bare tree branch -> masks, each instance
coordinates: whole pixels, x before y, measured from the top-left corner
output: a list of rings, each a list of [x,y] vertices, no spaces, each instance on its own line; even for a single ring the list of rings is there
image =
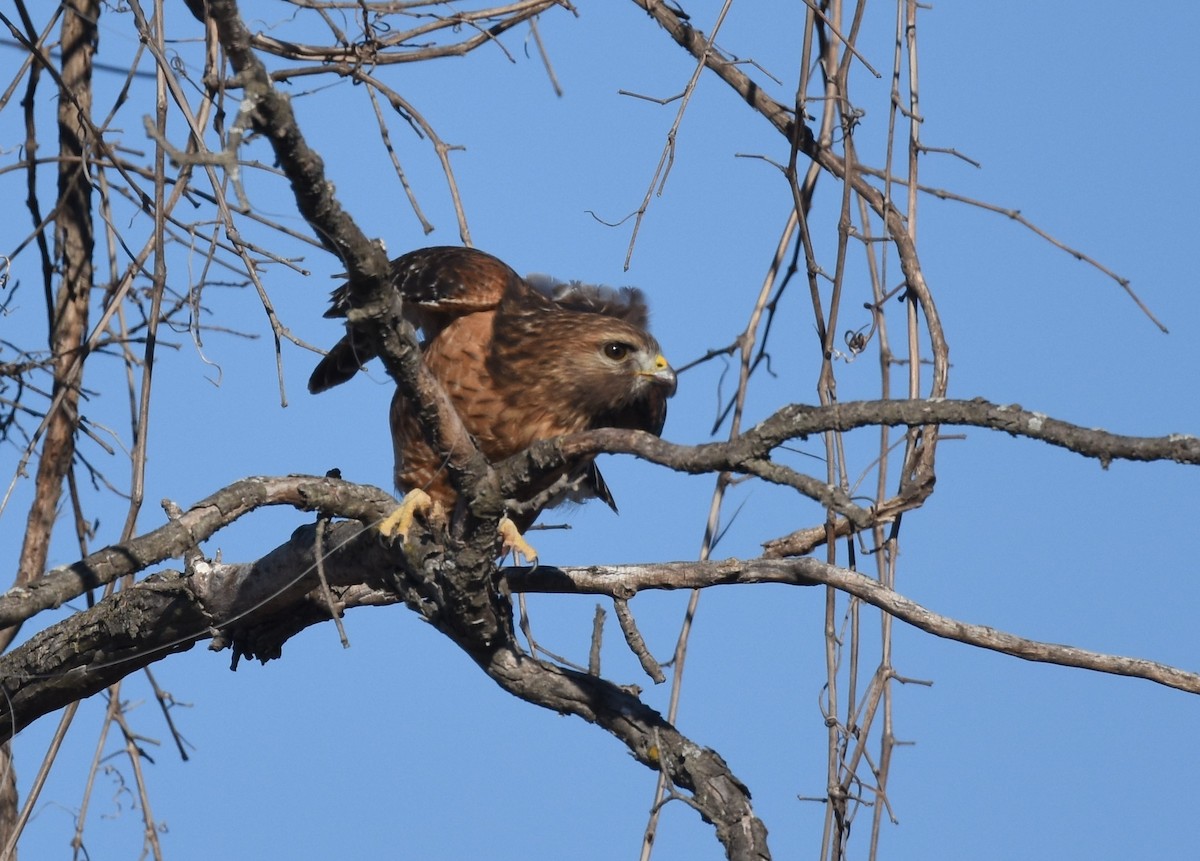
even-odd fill
[[[171,558],[181,557],[226,525],[261,506],[282,504],[333,515],[354,517],[368,524],[376,522],[395,506],[395,499],[380,490],[329,478],[289,477],[281,479],[253,478],[235,483],[202,500],[163,526],[126,543],[106,547],[71,565],[50,570],[41,578],[25,587],[14,588],[0,596],[0,625],[11,625],[28,618],[43,610],[57,607],[93,589]]]
[[[917,156],[922,152],[916,45],[917,3],[898,0],[885,155],[880,172],[861,165],[854,131],[865,110],[855,103],[849,72],[866,64],[859,40],[867,4],[803,3],[793,102],[772,99],[763,67],[725,51],[699,29],[676,2],[635,0],[693,60],[689,95],[709,70],[785,138],[789,158],[779,166],[794,203],[746,329],[727,351],[741,350],[739,387],[717,405],[727,442],[685,447],[630,431],[601,430],[543,442],[502,464],[488,465],[423,362],[415,334],[403,319],[382,244],[369,238],[341,206],[320,157],[309,147],[284,92],[326,74],[366,85],[400,185],[408,179],[390,145],[378,94],[433,147],[443,170],[465,244],[471,240],[446,144],[402,89],[380,77],[385,66],[494,48],[511,61],[504,33],[525,21],[544,56],[534,17],[567,0],[518,0],[463,12],[431,1],[291,0],[327,28],[328,45],[297,24],[305,44],[249,30],[234,0],[184,0],[205,29],[203,47],[178,55],[168,49],[160,5],[150,17],[133,3],[140,44],[110,109],[92,107],[79,60],[89,60],[96,19],[87,0],[68,2],[60,71],[48,40],[57,12],[39,37],[22,0],[19,29],[2,15],[27,57],[0,99],[0,110],[25,83],[26,151],[7,169],[26,171],[32,227],[17,243],[18,252],[39,242],[52,339],[50,351],[19,349],[17,360],[0,365],[0,380],[21,390],[0,415],[1,436],[20,413],[40,422],[16,471],[21,474],[45,435],[25,553],[17,566],[18,587],[0,596],[0,626],[10,628],[103,586],[106,596],[0,658],[0,731],[10,733],[65,704],[63,732],[81,698],[107,690],[111,699],[94,762],[113,723],[123,732],[147,829],[156,825],[137,763],[141,738],[126,721],[117,686],[127,674],[204,640],[239,659],[271,660],[298,631],[355,607],[404,604],[455,644],[503,689],[531,703],[603,726],[660,779],[651,821],[670,800],[683,800],[713,824],[729,858],[767,859],[766,830],[752,810],[749,793],[718,755],[679,734],[675,710],[691,621],[701,589],[767,582],[821,588],[826,666],[821,702],[829,746],[823,857],[844,858],[855,812],[873,807],[872,859],[887,804],[891,726],[892,623],[896,618],[934,635],[1029,660],[1134,677],[1200,694],[1200,675],[1151,661],[1035,641],[933,612],[905,597],[895,583],[902,514],[921,506],[934,487],[934,451],[948,426],[987,428],[1054,445],[1107,464],[1118,459],[1200,465],[1200,440],[1193,436],[1135,437],[1079,427],[1023,408],[945,398],[950,354],[917,254]],[[298,341],[276,316],[261,269],[276,263],[299,271],[301,258],[238,232],[249,224],[324,247],[350,272],[352,325],[380,355],[435,449],[444,453],[462,504],[446,528],[418,529],[403,546],[385,543],[371,527],[396,505],[389,493],[326,477],[247,478],[185,510],[169,507],[168,523],[138,537],[155,339],[175,312],[201,317],[200,289],[227,276],[256,288],[276,338]],[[701,561],[573,568],[496,569],[493,525],[505,501],[568,461],[604,452],[627,453],[680,472],[718,474]],[[695,589],[673,659],[676,687],[665,719],[629,689],[599,677],[599,626],[591,674],[556,664],[550,652],[523,653],[514,631],[511,593],[610,594],[627,640],[654,679],[662,676],[637,633],[628,602],[641,590]],[[769,334],[789,282],[811,300],[820,406],[789,405],[746,431],[740,411],[756,368],[772,371]],[[758,477],[818,503],[812,526],[766,542],[758,560],[707,560],[721,533],[723,489],[743,477]],[[264,505],[281,504],[351,521],[299,528],[289,541],[252,563],[226,564],[206,559],[202,545],[225,526]],[[84,466],[98,487],[123,494],[75,444],[77,431],[133,462],[127,527],[118,543],[89,554],[96,515],[82,504],[72,463]],[[125,360],[132,429],[129,444],[77,415],[84,358],[104,351]],[[240,171],[287,179],[316,241],[253,209]],[[94,279],[78,242],[50,251],[45,236],[90,235],[77,208],[96,209],[108,233],[108,280],[92,298],[99,320],[88,333],[88,292]],[[66,476],[81,561],[43,573],[34,546],[48,534]],[[37,159],[37,75],[43,71],[59,86],[59,120],[77,140],[54,159]],[[151,156],[117,140],[132,81],[156,74],[157,117],[144,120],[155,147]],[[839,360],[859,357],[869,346],[878,350],[881,401],[838,402]],[[846,435],[866,427],[878,436],[878,453],[861,469],[848,463]],[[38,166],[51,162],[67,178],[50,213],[38,201]],[[840,205],[826,223],[809,220],[817,183],[833,180]],[[15,785],[0,784],[0,839],[16,846]],[[199,262],[199,277],[167,273],[166,250]],[[813,436],[819,470],[812,476],[793,444]],[[866,256],[869,284],[855,284],[855,250]],[[148,238],[130,238],[126,213],[145,224]],[[275,156],[254,162],[242,150],[265,144]],[[196,221],[174,213],[176,200],[198,206]],[[857,571],[864,543],[877,577]],[[900,329],[886,303],[896,296],[904,302]],[[24,818],[37,808],[39,778],[25,801]],[[177,330],[190,330],[200,351],[200,324],[191,319]],[[212,189],[191,187],[199,164]],[[172,558],[182,565],[134,581]],[[81,848],[90,778],[76,837]],[[670,170],[675,127],[660,168]],[[796,557],[823,546],[824,560]],[[66,294],[52,295],[57,271]],[[0,773],[13,774],[0,751]]]
[[[1165,460],[1200,466],[1200,438],[1181,434],[1154,438],[1122,436],[1102,430],[1084,428],[1014,406],[999,406],[980,400],[965,400],[850,402],[824,407],[790,405],[731,442],[689,446],[675,444],[635,431],[604,429],[542,442],[498,468],[503,492],[551,471],[564,460],[595,453],[627,453],[664,466],[691,473],[730,471],[768,475],[757,468],[777,446],[790,440],[830,430],[847,430],[876,425],[967,425],[984,427],[1047,442],[1108,463],[1116,459],[1147,461]],[[284,478],[248,478],[195,504],[179,518],[126,544],[107,547],[74,564],[50,571],[31,585],[0,594],[0,625],[12,625],[48,608],[59,606],[93,588],[184,552],[243,515],[263,505],[285,504],[334,516],[349,516],[368,524],[378,521],[396,503],[383,491],[330,478],[295,476]],[[856,506],[836,491],[826,494],[870,524],[880,515]]]
[[[253,563],[228,564],[200,561],[187,574],[163,571],[45,630],[0,659],[0,673],[8,703],[0,712],[0,735],[17,730],[43,714],[97,692],[134,671],[211,637],[215,648],[232,647],[236,654],[265,661],[280,656],[283,642],[310,625],[329,622],[328,608],[316,569],[316,525],[299,528],[289,541]],[[938,614],[857,572],[806,558],[675,562],[609,566],[509,568],[502,571],[505,587],[518,593],[601,594],[627,601],[640,592],[768,583],[833,587],[934,635],[1028,660],[1139,678],[1200,695],[1200,675],[1151,661],[1025,639],[987,626],[972,624]],[[559,698],[578,699],[582,685],[611,699],[619,689],[607,682],[538,662],[540,669],[526,673],[513,641],[487,643],[473,638],[447,614],[445,580],[430,573],[441,565],[443,550],[426,535],[400,553],[355,521],[343,521],[329,528],[323,567],[330,588],[344,607],[379,606],[402,601],[458,642],[499,684],[546,708],[560,708]],[[621,734],[631,731],[592,699],[574,703],[570,710]],[[619,711],[637,700],[622,694],[612,706]],[[657,767],[646,750],[634,751],[645,764]],[[352,510],[359,504],[354,493],[343,493]]]
[[[506,494],[555,470],[573,458],[596,453],[625,453],[684,472],[699,473],[727,471],[749,474],[792,487],[840,513],[856,525],[863,528],[875,522],[876,514],[853,503],[843,490],[802,475],[770,460],[772,453],[785,442],[829,431],[845,431],[874,426],[919,427],[941,425],[977,426],[1045,442],[1100,461],[1104,467],[1114,460],[1167,461],[1200,466],[1200,438],[1182,433],[1158,437],[1124,436],[1100,429],[1085,428],[1013,405],[995,405],[982,399],[966,400],[936,399],[843,402],[824,406],[790,404],[732,441],[691,446],[675,444],[636,430],[601,429],[541,442],[497,467],[502,488]]]
[[[79,353],[87,334],[93,277],[92,254],[95,240],[92,207],[92,188],[87,157],[93,145],[90,123],[92,62],[98,36],[99,3],[94,0],[82,0],[71,4],[63,23],[63,62],[58,109],[60,156],[58,182],[58,212],[55,224],[55,260],[62,277],[53,305],[48,307],[51,354],[55,361],[52,397],[56,405],[46,419],[35,483],[35,497],[29,511],[15,584],[28,584],[44,570],[64,480],[73,463],[83,369]],[[0,632],[0,651],[7,647],[18,630],[14,627]]]
[[[414,403],[423,428],[430,434],[435,450],[451,452],[448,465],[455,480],[465,486],[479,487],[489,476],[489,466],[462,427],[461,420],[422,361],[414,330],[400,314],[398,293],[390,288],[390,270],[380,244],[370,242],[337,201],[320,157],[309,148],[297,124],[288,99],[276,91],[263,64],[251,48],[251,36],[240,17],[234,0],[211,0],[207,11],[217,26],[220,38],[245,90],[242,110],[248,112],[255,128],[267,135],[282,169],[291,182],[298,208],[328,248],[337,254],[346,266],[354,309],[349,317],[350,324],[359,327],[375,343],[388,371]],[[482,494],[488,515],[498,519],[502,503],[494,494]]]
[[[864,575],[808,557],[783,560],[767,559],[656,563],[641,565],[592,566],[563,568],[505,569],[505,579],[514,592],[601,594],[628,600],[641,591],[705,588],[720,585],[771,583],[805,586],[825,585],[846,593],[883,610],[887,614],[934,635],[1027,660],[1144,679],[1190,693],[1200,694],[1200,674],[1144,659],[1112,655],[1069,646],[1030,640],[986,626],[964,622],[932,611]]]

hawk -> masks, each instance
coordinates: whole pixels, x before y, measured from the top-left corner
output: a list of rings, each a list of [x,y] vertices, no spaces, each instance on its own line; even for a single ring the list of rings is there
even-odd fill
[[[422,360],[439,383],[482,453],[494,464],[522,451],[536,441],[595,428],[640,429],[658,435],[664,426],[668,399],[676,390],[676,375],[648,328],[648,310],[642,292],[633,288],[615,289],[533,276],[525,280],[495,256],[470,248],[446,246],[415,250],[391,261],[392,284],[403,297],[403,315],[422,335]],[[391,403],[390,423],[395,455],[395,484],[407,497],[384,531],[405,534],[415,508],[453,512],[457,500],[444,463],[445,457],[430,447],[404,395],[398,390]],[[549,500],[534,511],[522,506],[500,526],[507,547],[533,559],[536,555],[520,536],[544,507],[599,497],[616,511],[614,499],[591,456],[571,465],[539,486],[528,488],[513,503],[524,503],[553,487]],[[318,393],[352,378],[375,353],[350,327],[345,335],[316,367],[309,381],[309,392]],[[335,289],[326,317],[346,317],[350,307],[349,287]]]

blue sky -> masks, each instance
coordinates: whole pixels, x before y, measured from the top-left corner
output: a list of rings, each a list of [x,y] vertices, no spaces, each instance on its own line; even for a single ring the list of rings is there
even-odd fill
[[[982,165],[931,154],[921,162],[923,182],[1013,209],[1127,278],[1172,334],[1160,334],[1113,281],[999,215],[925,197],[917,226],[921,259],[951,343],[951,395],[1020,404],[1080,424],[1134,434],[1197,433],[1200,302],[1191,240],[1200,73],[1192,57],[1200,10],[1182,3],[1131,14],[1128,4],[938,4],[920,17],[922,137],[927,146],[956,148]],[[311,629],[286,645],[283,660],[228,672],[228,656],[198,648],[155,666],[158,683],[191,706],[174,717],[195,750],[180,763],[143,679],[124,686],[137,730],[165,742],[146,769],[167,858],[563,858],[603,861],[636,857],[655,778],[597,728],[513,701],[433,629],[398,607],[349,613],[347,651],[330,625]],[[523,271],[641,287],[650,295],[657,337],[676,366],[733,340],[750,310],[791,201],[775,168],[742,152],[786,160],[786,143],[713,78],[705,75],[681,127],[672,175],[646,217],[628,273],[621,270],[630,229],[605,227],[639,205],[677,108],[617,95],[620,89],[667,98],[683,89],[693,63],[633,4],[592,2],[542,19],[541,30],[566,95],[555,97],[521,27],[503,39],[516,62],[497,51],[384,71],[447,140],[467,147],[452,156],[475,243]],[[894,662],[900,675],[934,684],[897,686],[894,713],[897,738],[888,797],[899,824],[884,826],[882,858],[1185,858],[1194,855],[1197,698],[1140,681],[1026,663],[896,626]],[[1099,464],[1031,442],[973,429],[939,448],[937,493],[903,523],[898,589],[937,612],[1021,635],[1195,667],[1197,474],[1179,465]],[[315,357],[289,345],[283,354],[290,405],[280,408],[269,327],[251,291],[209,292],[217,320],[259,334],[256,341],[206,334],[203,359],[185,334],[157,369],[147,500],[169,497],[184,506],[245,475],[342,471],[346,478],[388,487],[392,468],[385,413],[391,389],[381,369],[314,399],[303,388]],[[716,587],[702,596],[683,692],[680,729],[720,752],[750,789],[777,858],[814,857],[820,848],[822,808],[796,798],[824,793],[825,731],[818,703],[825,680],[820,589]],[[443,179],[428,146],[395,122],[392,137],[436,233],[423,237],[391,174],[362,90],[342,83],[296,101],[298,115],[348,210],[393,252],[459,241]],[[556,564],[695,559],[714,479],[681,476],[626,458],[607,458],[603,467],[623,513],[591,505],[563,515],[573,529],[536,535],[544,560]],[[93,699],[78,714],[22,845],[25,858],[65,857],[104,705]],[[814,401],[819,358],[807,295],[794,291],[782,307],[772,340],[774,376],[756,377],[746,411],[751,424],[791,401]],[[775,97],[789,101],[802,22],[794,3],[735,3],[719,43],[778,75]],[[727,515],[742,507],[714,555],[752,557],[762,541],[823,518],[815,505],[749,481],[731,490]],[[284,323],[310,343],[332,345],[338,327],[320,317],[338,263],[315,249],[279,248],[305,255],[306,278],[280,267],[266,273],[267,287]],[[98,779],[86,834],[91,858],[137,857],[140,818],[118,786],[129,767],[117,758]],[[716,361],[683,376],[663,436],[678,442],[708,441],[722,366]],[[594,601],[542,596],[530,600],[535,633],[550,649],[585,660]],[[204,548],[229,560],[253,559],[283,541],[306,515],[264,510],[220,534]],[[723,858],[711,828],[678,802],[665,809],[655,858]],[[670,654],[687,595],[642,594],[631,605],[653,652]],[[887,84],[858,75],[860,158],[878,165],[887,117]],[[653,689],[611,630],[604,650],[606,676],[647,687],[646,701],[665,710],[667,689]],[[258,207],[303,230],[282,182],[249,173],[248,188]],[[883,72],[891,67],[891,11],[872,7],[860,49]],[[14,742],[24,792],[58,718],[47,716]],[[841,398],[872,397],[879,383],[872,354],[837,369]],[[105,11],[100,60],[118,61],[132,49],[128,17]],[[829,250],[840,189],[824,180],[812,215]],[[21,491],[0,520],[0,547],[15,560],[24,515]],[[89,413],[121,429],[126,404],[120,389],[87,405]],[[278,4],[245,3],[252,30],[274,26],[287,16]],[[119,533],[124,507],[95,496],[103,541]],[[122,115],[126,143],[143,149],[143,105]],[[0,140],[6,152],[20,139],[19,114],[0,112]],[[694,25],[708,31],[720,4],[687,3]],[[865,857],[869,813],[853,834],[852,855]],[[1,233],[7,250],[28,230],[25,217]],[[34,302],[32,258],[14,268]],[[52,563],[74,558],[64,529]],[[0,178],[7,196],[24,194],[16,174]],[[153,503],[141,515],[143,530],[163,521]],[[860,469],[867,467],[875,432],[865,431]],[[93,385],[121,379],[114,361]],[[177,36],[200,32],[177,13]]]

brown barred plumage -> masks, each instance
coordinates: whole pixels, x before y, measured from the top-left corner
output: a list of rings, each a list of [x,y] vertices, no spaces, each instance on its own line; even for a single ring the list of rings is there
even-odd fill
[[[641,291],[559,282],[537,276],[525,280],[496,257],[467,247],[432,247],[411,252],[392,261],[393,283],[403,296],[405,317],[423,334],[423,356],[486,457],[496,463],[523,450],[536,441],[598,427],[634,428],[660,434],[666,417],[666,402],[676,389],[676,375],[647,329],[648,312]],[[427,444],[403,396],[397,391],[391,409],[396,485],[403,491],[423,489],[449,512],[456,500],[440,456]],[[350,378],[373,356],[349,331],[314,370],[308,387],[315,394]],[[548,504],[599,496],[616,510],[611,494],[590,458],[571,467],[567,474],[578,481]],[[347,287],[336,289],[328,317],[346,316],[350,303]],[[536,510],[514,518],[522,531],[537,517]],[[529,499],[542,488],[532,488],[522,498]]]

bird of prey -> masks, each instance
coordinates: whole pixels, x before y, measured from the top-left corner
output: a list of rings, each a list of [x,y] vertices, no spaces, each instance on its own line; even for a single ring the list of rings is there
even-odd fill
[[[525,279],[496,257],[471,248],[446,246],[415,250],[391,261],[392,284],[402,297],[404,317],[422,333],[422,360],[436,378],[482,453],[494,464],[520,452],[536,441],[600,427],[639,429],[658,435],[664,426],[668,398],[676,391],[676,375],[648,330],[648,310],[642,292],[633,288],[614,289],[535,276]],[[432,450],[403,393],[396,391],[389,416],[395,455],[395,483],[407,495],[385,531],[406,533],[415,510],[453,512],[457,499],[445,466],[445,453]],[[525,490],[500,528],[507,548],[533,559],[536,555],[520,536],[542,509],[569,500],[601,499],[616,511],[614,499],[591,457],[569,465],[562,473]],[[350,379],[375,353],[349,325],[346,334],[315,368],[308,384],[314,394]],[[336,289],[326,317],[346,317],[350,307],[348,285]],[[531,511],[528,502],[543,493]]]

